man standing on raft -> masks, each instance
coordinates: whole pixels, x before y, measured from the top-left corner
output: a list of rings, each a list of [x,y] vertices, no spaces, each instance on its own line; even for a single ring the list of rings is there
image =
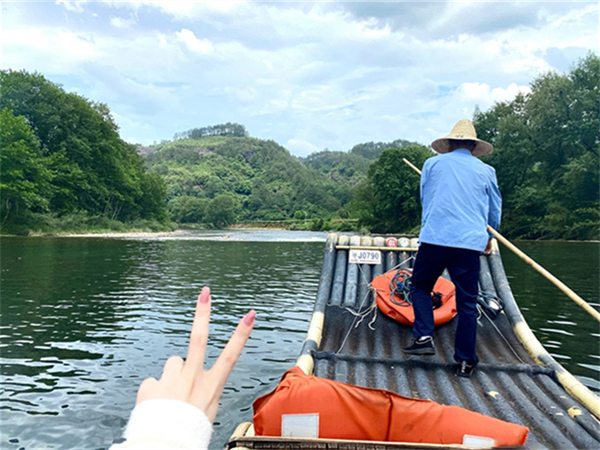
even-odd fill
[[[465,119],[459,121],[448,136],[434,141],[430,146],[440,155],[426,160],[422,171],[421,180],[422,223],[419,238],[419,248],[411,279],[411,295],[415,317],[412,343],[403,350],[406,354],[421,355],[432,355],[436,353],[433,345],[434,323],[431,292],[438,278],[447,267],[456,289],[456,301],[458,316],[454,358],[459,365],[457,375],[465,377],[471,376],[478,361],[475,351],[477,327],[477,314],[478,280],[481,252],[489,252],[491,245],[491,236],[487,231],[488,224],[495,229],[499,228],[501,215],[501,198],[494,169],[476,158],[489,154],[494,150],[492,145],[477,138],[472,122]]]

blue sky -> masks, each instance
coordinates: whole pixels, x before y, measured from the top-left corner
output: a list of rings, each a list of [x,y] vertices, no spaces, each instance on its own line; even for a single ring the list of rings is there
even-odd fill
[[[325,149],[346,151],[360,142],[406,139],[426,144],[447,133],[460,118],[471,118],[476,104],[484,111],[498,101],[511,100],[519,92],[528,92],[529,83],[538,75],[552,70],[564,72],[590,51],[598,52],[599,10],[597,1],[403,2],[262,2],[221,0],[200,2],[188,1],[74,1],[2,2],[2,69],[36,71],[89,99],[108,104],[125,141],[146,144],[171,138],[175,132],[226,122],[243,123],[252,136],[276,141],[298,156]]]

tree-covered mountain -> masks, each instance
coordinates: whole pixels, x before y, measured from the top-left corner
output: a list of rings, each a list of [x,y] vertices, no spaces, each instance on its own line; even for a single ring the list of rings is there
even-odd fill
[[[0,122],[2,145],[0,172],[2,199],[0,206],[1,228],[26,223],[36,213],[51,213],[57,216],[73,213],[80,213],[125,221],[140,219],[165,220],[167,216],[164,204],[165,187],[161,178],[147,171],[143,158],[139,156],[134,145],[128,144],[119,137],[118,129],[106,105],[90,101],[76,94],[65,92],[60,86],[49,81],[39,74],[22,71],[1,71],[0,76]]]
[[[334,182],[345,184],[352,188],[364,180],[369,166],[374,162],[361,155],[347,152],[323,150],[309,155],[301,160],[305,165],[312,168],[326,176]]]
[[[369,168],[380,156],[384,150],[396,148],[403,148],[412,145],[420,145],[417,143],[401,139],[390,142],[369,142],[355,145],[349,152],[335,151],[326,150],[312,154],[300,160],[305,164],[328,176],[332,180],[337,183],[342,183],[353,189],[358,184],[364,180],[367,174]]]
[[[274,141],[266,141],[245,136],[226,135],[181,139],[158,146],[156,151],[147,155],[149,169],[166,180],[168,206],[174,220],[182,222],[205,222],[222,225],[235,221],[274,220],[331,216],[351,199],[351,192],[340,192],[336,184],[315,170],[305,165]],[[226,205],[228,213],[220,215],[218,221],[213,220],[214,211],[221,211]]]

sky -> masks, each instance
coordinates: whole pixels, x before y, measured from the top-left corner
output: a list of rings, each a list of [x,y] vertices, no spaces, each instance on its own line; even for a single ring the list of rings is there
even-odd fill
[[[496,102],[512,100],[519,92],[528,93],[531,81],[548,71],[566,72],[590,51],[598,52],[599,12],[598,1],[436,1],[302,2],[280,1],[104,1],[2,1],[1,69],[37,71],[66,90],[108,105],[125,141],[146,145],[172,138],[176,132],[229,122],[242,123],[253,137],[273,140],[300,157],[322,150],[347,151],[357,144],[405,139],[428,145],[435,139],[447,135],[458,120],[472,117],[477,105],[484,112]]]

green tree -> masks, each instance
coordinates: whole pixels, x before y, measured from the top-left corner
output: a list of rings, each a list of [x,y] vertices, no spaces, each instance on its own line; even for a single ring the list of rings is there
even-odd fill
[[[51,181],[52,177],[40,150],[40,144],[33,131],[23,116],[14,116],[11,110],[5,108],[0,111],[0,187],[1,195],[0,212],[1,226],[13,218],[11,217],[27,210],[46,211],[49,204],[48,198],[52,195]]]
[[[38,140],[42,156],[46,159],[45,164],[52,173],[52,187],[48,210],[60,214],[82,211],[95,215],[106,215],[114,219],[127,220],[142,218],[153,218],[160,219],[166,217],[163,192],[164,188],[158,179],[149,176],[143,160],[137,153],[136,147],[123,141],[118,134],[118,129],[107,106],[103,104],[92,102],[76,94],[66,92],[58,85],[46,80],[41,74],[22,71],[1,71],[0,76],[0,91],[2,107],[11,109],[15,115],[24,117]]]
[[[495,152],[483,160],[495,167],[504,201],[502,231],[510,238],[541,238],[598,239],[600,208],[599,150],[598,131],[600,127],[600,58],[593,53],[576,64],[569,74],[547,73],[531,82],[531,94],[519,95],[514,101],[497,104],[485,112],[476,111],[474,121],[479,137],[495,145]]]
[[[395,232],[407,232],[419,225],[421,213],[419,194],[420,177],[402,160],[405,158],[421,168],[426,159],[432,156],[432,152],[424,146],[412,145],[404,148],[384,150],[377,161],[372,164],[368,172],[368,180],[357,188],[352,206],[353,210],[359,215],[359,225],[370,227],[372,231],[384,233]]]
[[[180,223],[202,223],[205,219],[205,214],[209,201],[208,199],[189,196],[181,196],[171,200],[168,205],[169,211],[173,220]]]
[[[205,218],[205,222],[216,228],[221,228],[235,222],[235,202],[232,196],[225,194],[220,194],[210,201],[206,209]]]

